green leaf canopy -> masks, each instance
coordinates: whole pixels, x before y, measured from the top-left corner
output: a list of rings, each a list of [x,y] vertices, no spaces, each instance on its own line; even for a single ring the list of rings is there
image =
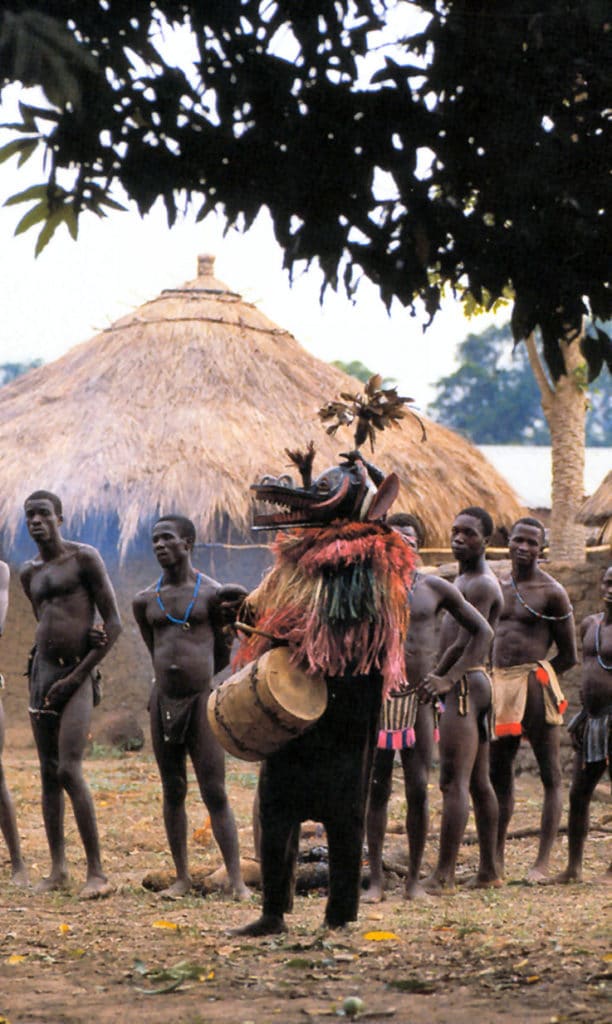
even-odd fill
[[[48,151],[47,214],[39,247],[62,221],[75,233],[74,217],[85,208],[103,216],[119,185],[144,213],[161,196],[172,224],[181,203],[197,200],[201,216],[217,208],[231,224],[249,225],[263,206],[269,208],[287,267],[317,259],[327,283],[336,286],[341,276],[350,293],[363,273],[378,284],[383,301],[410,304],[419,295],[433,316],[445,284],[487,306],[511,287],[515,300],[513,331],[521,339],[539,324],[552,377],[564,372],[559,348],[588,309],[603,320],[611,316],[610,263],[609,105],[612,33],[608,5],[600,0],[503,0],[422,0],[419,5],[381,0],[209,0],[205,3],[138,0],[75,4],[69,0],[33,0],[0,8],[0,84],[42,85],[49,102],[48,110],[22,105],[22,122],[8,129],[22,140],[3,156],[30,156],[33,138]],[[191,29],[195,59],[179,68],[163,41],[168,26]],[[412,7],[422,12],[422,30],[410,35],[412,20],[402,17]],[[585,353],[593,371],[607,356],[593,346]]]

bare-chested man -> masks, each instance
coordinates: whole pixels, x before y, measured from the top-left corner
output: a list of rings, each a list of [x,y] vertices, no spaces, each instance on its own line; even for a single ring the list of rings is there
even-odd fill
[[[415,689],[431,670],[436,660],[437,642],[436,617],[444,610],[464,629],[460,645],[455,650],[455,662],[443,679],[438,680],[441,690],[446,693],[471,665],[482,661],[490,645],[492,632],[483,617],[469,604],[452,584],[437,576],[415,572],[410,597],[410,622],[406,645],[406,665],[408,682]],[[428,820],[427,784],[432,757],[434,724],[432,703],[428,700],[420,704],[416,700],[415,744],[400,750],[407,802],[406,826],[409,846],[409,872],[406,882],[406,898],[413,899],[425,895],[419,880],[420,868],[427,834]],[[370,886],[364,900],[372,902],[383,899],[383,847],[387,818],[387,807],[391,791],[394,750],[378,749],[375,755],[367,818],[367,838],[370,868]],[[386,521],[398,531],[409,545],[418,551],[419,537],[414,517],[407,514],[395,514]]]
[[[112,889],[102,869],[96,819],[92,798],[83,776],[82,763],[98,681],[96,667],[119,636],[121,626],[114,591],[99,553],[92,547],[65,539],[61,536],[62,506],[59,497],[47,491],[36,491],[27,498],[24,506],[28,531],[38,547],[39,555],[24,565],[20,579],[37,618],[35,646],[29,667],[29,706],[31,722],[40,762],[42,787],[42,810],[51,857],[51,873],[37,885],[38,892],[64,888],[68,879],[65,857],[64,819],[64,789],[70,798],[87,859],[87,880],[80,894],[83,899],[106,896]],[[103,628],[94,627],[96,612],[101,616]]]
[[[23,886],[28,884],[26,867],[22,857],[13,803],[6,783],[2,761],[5,729],[4,724],[4,713],[1,698],[0,700],[0,829],[6,842],[10,858],[13,884]],[[0,638],[3,634],[8,608],[9,586],[10,575],[8,566],[0,560]],[[0,690],[3,685],[3,679],[0,675]]]
[[[521,733],[525,734],[531,745],[539,767],[544,793],[537,858],[527,877],[530,882],[543,882],[547,879],[550,855],[558,830],[562,809],[562,778],[560,760],[560,728],[565,703],[556,677],[577,662],[574,620],[569,598],[565,590],[555,579],[540,568],[538,562],[544,540],[544,528],[536,518],[523,517],[513,525],[509,539],[509,551],[512,565],[510,576],[501,580],[504,602],[493,645],[493,684],[496,740],[491,744],[491,778],[499,801],[498,868],[503,878],[506,834],[514,806],[514,760],[518,751]],[[557,650],[550,661],[545,660],[554,644]]]
[[[456,862],[469,814],[469,798],[471,794],[479,839],[480,861],[477,873],[468,885],[480,888],[500,885],[496,865],[498,815],[497,799],[489,777],[489,723],[491,704],[491,683],[483,665],[477,668],[474,663],[454,688],[444,695],[444,711],[440,719],[440,786],[443,796],[439,854],[436,867],[425,883],[426,891],[433,893],[452,891],[454,887]],[[458,514],[451,529],[451,547],[459,565],[460,572],[454,583],[468,602],[479,610],[494,631],[503,601],[500,585],[485,558],[486,545],[493,531],[493,521],[485,509],[470,506]],[[451,667],[460,628],[454,617],[447,615],[443,618],[440,641],[440,658],[435,673],[443,675]]]
[[[589,806],[595,787],[607,769],[612,780],[612,565],[604,571],[601,586],[603,612],[586,617],[581,624],[582,654],[582,682],[581,687],[582,711],[576,718],[572,736],[576,750],[571,784],[568,829],[568,861],[566,869],[553,880],[564,883],[581,881],[583,853],[589,825]],[[612,863],[602,879],[612,884]]]
[[[154,525],[152,537],[153,549],[162,571],[158,581],[137,595],[133,604],[134,615],[153,662],[155,677],[149,705],[152,742],[162,781],[164,823],[176,871],[176,881],[160,894],[167,899],[179,898],[189,892],[192,883],[188,867],[186,797],[187,788],[186,755],[190,756],[203,800],[209,812],[213,832],[222,854],[233,893],[241,898],[250,894],[241,877],[237,829],[225,790],[225,756],[208,723],[206,707],[214,673],[227,665],[229,649],[223,628],[226,618],[248,593],[241,587],[225,587],[193,568],[191,557],[196,535],[193,523],[182,515],[167,515]]]

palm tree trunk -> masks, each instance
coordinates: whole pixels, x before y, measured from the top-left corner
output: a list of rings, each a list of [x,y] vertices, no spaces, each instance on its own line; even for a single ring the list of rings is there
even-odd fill
[[[529,359],[542,396],[542,407],[551,435],[552,479],[552,502],[549,556],[553,561],[583,561],[585,557],[584,528],[575,521],[584,496],[584,479],[586,400],[584,385],[585,361],[580,349],[580,337],[562,343],[566,371],[553,386],[547,378],[532,333],[527,340]]]

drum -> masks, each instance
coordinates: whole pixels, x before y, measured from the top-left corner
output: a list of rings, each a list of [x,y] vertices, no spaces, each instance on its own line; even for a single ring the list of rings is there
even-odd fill
[[[300,735],[320,718],[327,706],[327,687],[323,676],[308,674],[290,663],[288,647],[275,647],[223,682],[210,695],[207,706],[208,720],[218,740],[227,752],[238,758],[249,761],[261,760],[283,747],[286,743]]]

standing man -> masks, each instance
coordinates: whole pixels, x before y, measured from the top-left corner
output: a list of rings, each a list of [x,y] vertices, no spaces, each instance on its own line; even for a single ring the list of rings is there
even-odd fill
[[[51,873],[37,885],[37,891],[44,892],[63,888],[68,880],[65,856],[64,821],[64,789],[69,796],[87,859],[87,880],[79,896],[85,899],[106,896],[113,890],[102,870],[95,812],[91,795],[82,773],[82,761],[89,731],[92,708],[99,699],[98,664],[106,655],[120,634],[121,626],[114,592],[100,554],[92,547],[65,539],[61,536],[62,506],[59,497],[47,491],[36,491],[27,498],[24,506],[28,531],[38,547],[38,556],[25,564],[21,573],[21,581],[37,620],[35,643],[28,668],[29,682],[29,711],[41,769],[43,817],[51,855]],[[96,612],[101,616],[103,628],[94,627]]]
[[[17,827],[13,803],[6,783],[2,761],[2,755],[4,744],[4,713],[1,698],[0,701],[0,828],[7,845],[11,862],[12,876],[13,885],[24,886],[28,884],[26,868],[21,853],[19,835]],[[0,638],[3,634],[8,608],[9,584],[9,569],[5,562],[0,561]],[[0,674],[0,691],[5,683]]]
[[[455,648],[455,659],[449,674],[438,681],[444,693],[451,689],[467,667],[485,658],[493,634],[483,617],[469,605],[454,585],[434,575],[423,574],[416,571],[408,597],[410,605],[410,622],[405,646],[407,679],[414,691],[431,670],[436,660],[437,642],[436,618],[445,610],[456,624],[457,634],[462,633],[462,645]],[[407,804],[406,826],[409,848],[409,872],[406,882],[406,898],[415,899],[426,894],[418,879],[428,828],[428,802],[427,789],[434,739],[434,713],[431,701],[419,702],[416,691],[402,698],[408,706],[409,716],[401,725],[401,731],[409,736],[409,744],[400,749]],[[370,868],[370,886],[365,898],[369,903],[383,899],[383,846],[387,821],[387,807],[391,792],[395,749],[376,749],[371,783],[367,819],[367,839]],[[387,524],[393,527],[414,550],[418,551],[420,540],[417,521],[412,515],[399,513],[388,517]]]
[[[182,515],[166,515],[154,525],[152,537],[153,549],[162,571],[158,581],[138,594],[133,603],[134,615],[153,662],[155,677],[149,705],[152,742],[162,781],[164,823],[176,871],[176,881],[160,894],[165,898],[176,899],[188,893],[192,884],[188,868],[186,798],[187,787],[186,756],[190,756],[203,800],[209,812],[213,833],[221,851],[234,895],[242,898],[250,894],[241,877],[237,829],[225,790],[225,755],[208,724],[207,705],[213,675],[229,662],[229,647],[223,627],[247,593],[241,586],[225,587],[193,568],[191,557],[196,534],[194,524]]]
[[[503,878],[506,834],[514,806],[514,762],[523,732],[529,741],[537,761],[544,790],[544,796],[537,859],[526,877],[529,882],[543,882],[547,879],[550,854],[558,831],[562,809],[562,780],[560,758],[560,727],[566,704],[556,677],[576,664],[577,658],[573,614],[567,592],[555,579],[538,567],[538,561],[544,541],[544,529],[539,520],[524,516],[513,525],[509,539],[511,574],[501,581],[504,602],[493,646],[493,690],[496,740],[491,747],[491,778],[499,801],[498,868]],[[557,651],[550,661],[545,660],[554,644]]]
[[[603,612],[586,617],[581,624],[582,654],[582,675],[581,696],[583,707],[569,727],[575,747],[573,777],[571,786],[568,828],[568,861],[566,869],[552,881],[563,883],[582,881],[582,861],[589,823],[589,806],[595,788],[605,771],[612,772],[612,565],[604,571],[601,586]],[[603,878],[607,882],[612,882],[612,863]]]
[[[491,683],[484,666],[489,663],[488,649],[480,666],[473,663],[456,685],[443,696],[444,711],[440,719],[440,786],[443,802],[438,863],[424,886],[429,893],[449,892],[454,888],[456,861],[469,814],[469,795],[472,799],[479,841],[480,859],[478,871],[470,883],[471,887],[482,888],[500,885],[496,864],[498,808],[489,773]],[[494,632],[500,615],[503,599],[499,582],[486,561],[485,550],[493,530],[493,522],[489,514],[481,507],[468,507],[458,514],[451,529],[451,546],[460,570],[454,584],[467,601],[479,611]],[[441,656],[432,678],[426,682],[425,689],[433,683],[433,692],[442,697],[442,692],[434,677],[448,673],[455,659],[461,628],[454,617],[447,615],[443,619],[440,643]]]

